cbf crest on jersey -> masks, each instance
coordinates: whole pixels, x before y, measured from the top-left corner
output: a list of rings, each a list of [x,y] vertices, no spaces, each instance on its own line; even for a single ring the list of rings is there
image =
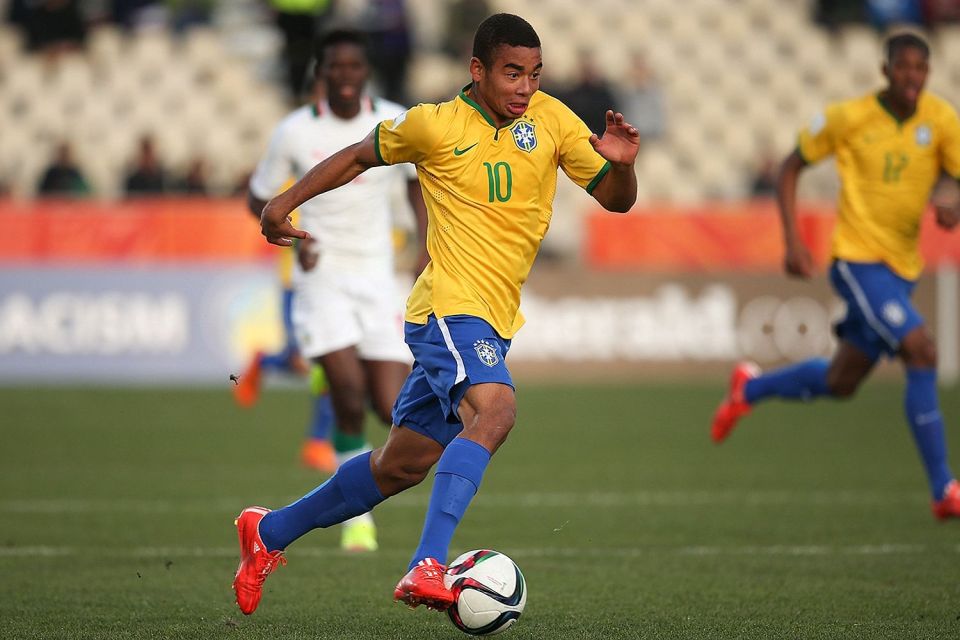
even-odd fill
[[[499,363],[500,359],[496,348],[493,344],[483,339],[481,339],[474,342],[474,347],[480,361],[488,367],[494,367]]]
[[[932,133],[930,128],[927,124],[922,124],[917,127],[915,131],[915,137],[916,143],[920,146],[929,146],[932,140]]]
[[[516,144],[520,149],[529,153],[537,146],[537,141],[535,131],[535,125],[523,120],[521,120],[512,126],[510,130]]]

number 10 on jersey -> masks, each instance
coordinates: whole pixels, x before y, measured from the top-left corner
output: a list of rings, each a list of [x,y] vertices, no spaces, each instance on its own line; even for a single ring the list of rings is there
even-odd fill
[[[512,172],[509,164],[501,161],[494,164],[487,162],[483,163],[487,171],[488,185],[488,202],[495,202],[493,201],[505,202],[509,200],[512,194]]]

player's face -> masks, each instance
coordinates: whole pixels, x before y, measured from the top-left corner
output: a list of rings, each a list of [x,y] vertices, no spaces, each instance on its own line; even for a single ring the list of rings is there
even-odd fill
[[[358,103],[369,74],[369,65],[363,48],[355,44],[349,43],[340,43],[327,48],[324,54],[324,61],[319,70],[319,78],[324,84],[328,101],[332,104],[349,104]]]
[[[498,125],[518,118],[525,112],[534,93],[539,90],[542,65],[541,48],[500,46],[496,51],[490,67],[486,67],[476,58],[471,59],[471,74],[479,95],[475,97],[490,113]]]
[[[897,49],[889,63],[884,65],[884,73],[888,80],[890,97],[895,102],[910,108],[915,108],[917,101],[926,81],[929,70],[928,60],[923,51],[915,47],[907,46]]]

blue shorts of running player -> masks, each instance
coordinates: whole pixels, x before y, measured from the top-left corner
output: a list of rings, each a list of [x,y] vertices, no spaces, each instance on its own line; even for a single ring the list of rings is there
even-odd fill
[[[418,432],[445,446],[457,436],[463,427],[457,412],[461,400],[471,385],[483,383],[500,383],[515,388],[504,360],[512,341],[500,337],[489,323],[475,316],[455,315],[439,319],[431,315],[425,325],[405,322],[405,340],[415,359],[412,371],[402,388],[393,407],[392,419],[394,424]]]
[[[892,356],[896,354],[904,337],[916,328],[923,325],[924,321],[911,302],[911,296],[916,282],[900,277],[884,263],[858,263],[841,260],[835,260],[830,270],[831,283],[838,294],[846,302],[847,314],[835,327],[836,336],[841,339],[852,344],[874,361],[883,355]]]

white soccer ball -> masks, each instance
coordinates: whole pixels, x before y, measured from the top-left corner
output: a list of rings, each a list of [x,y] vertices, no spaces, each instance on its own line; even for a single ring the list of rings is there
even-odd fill
[[[473,550],[459,556],[450,564],[444,578],[446,586],[454,593],[455,601],[447,610],[448,616],[455,627],[471,635],[490,635],[499,633],[511,627],[519,618],[524,609],[527,593],[525,580],[518,566],[506,555],[490,550]]]

